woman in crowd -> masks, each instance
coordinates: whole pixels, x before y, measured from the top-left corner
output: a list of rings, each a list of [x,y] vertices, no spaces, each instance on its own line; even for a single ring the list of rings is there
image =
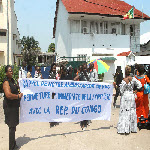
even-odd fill
[[[123,79],[123,74],[121,68],[121,66],[117,66],[116,72],[114,76],[115,76],[115,81],[114,85],[115,87],[116,93],[114,97],[114,103],[113,104],[114,108],[116,108],[116,104],[117,98],[120,94],[120,91],[119,86],[121,82]]]
[[[49,75],[49,79],[56,79],[56,64],[54,62],[51,66],[51,67]]]
[[[135,78],[141,82],[143,89],[142,91],[138,92],[137,91],[136,105],[136,109],[137,117],[141,117],[142,114],[144,117],[144,118],[148,118],[149,110],[149,105],[148,107],[149,103],[148,98],[148,94],[144,94],[144,84],[147,83],[145,82],[150,83],[150,81],[148,77],[146,76],[148,75],[144,75],[144,67],[143,65],[139,65],[137,69],[138,71],[138,75],[135,76]],[[137,122],[139,122],[139,119],[137,119]]]
[[[90,82],[97,82],[98,80],[98,74],[95,68],[94,67],[93,61],[92,63],[91,61],[89,68],[89,74]]]
[[[60,80],[66,80],[66,67],[63,65],[61,65],[60,68]]]
[[[66,81],[67,80],[73,80],[74,79],[73,74],[73,67],[70,65],[67,69]]]
[[[28,73],[27,74],[27,78],[32,78],[31,71],[32,73],[32,66],[30,65],[27,66]]]
[[[35,75],[34,74],[34,78],[43,79],[41,71],[41,68],[39,67],[37,67],[37,71]]]
[[[131,132],[137,132],[137,118],[136,111],[135,96],[133,90],[133,89],[136,84],[137,89],[141,89],[142,87],[141,83],[135,78],[130,76],[129,76],[131,71],[131,67],[127,66],[126,65],[125,72],[125,77],[122,81],[120,85],[120,89],[121,97],[120,105],[119,120],[117,128],[117,133],[125,134],[129,134]]]
[[[87,70],[87,65],[85,64],[81,67],[80,68],[80,73],[78,73],[78,74],[74,79],[74,81],[78,81],[79,78],[79,81],[89,81],[89,78]],[[85,130],[88,124],[88,120],[84,120],[80,122],[80,127],[81,125],[82,130]]]
[[[148,69],[146,73],[147,76],[150,80],[150,66],[149,64]]]
[[[6,78],[3,83],[4,98],[3,105],[4,112],[5,116],[5,123],[8,125],[9,129],[9,150],[13,150],[13,149],[17,148],[16,142],[15,139],[15,135],[16,127],[19,123],[19,114],[20,100],[23,95],[23,93],[18,94],[18,87],[13,78],[12,79],[13,72],[11,66],[9,66],[9,65],[5,67]]]

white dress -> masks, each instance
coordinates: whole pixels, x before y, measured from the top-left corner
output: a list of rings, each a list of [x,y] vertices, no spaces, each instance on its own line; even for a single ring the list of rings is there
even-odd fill
[[[124,133],[137,132],[137,120],[136,109],[135,96],[133,92],[134,85],[135,87],[136,85],[139,90],[142,86],[141,82],[137,80],[137,79],[133,77],[131,82],[130,82],[127,84],[123,79],[120,85],[121,98],[120,103],[120,104],[119,121],[117,127],[117,132],[120,133]]]

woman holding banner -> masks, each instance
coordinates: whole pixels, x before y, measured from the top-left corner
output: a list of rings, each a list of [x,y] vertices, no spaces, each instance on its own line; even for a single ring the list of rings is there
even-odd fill
[[[120,85],[120,90],[121,96],[120,105],[119,120],[117,128],[117,132],[123,134],[129,134],[131,132],[137,132],[137,118],[136,111],[135,96],[133,92],[134,85],[135,87],[136,85],[137,89],[141,89],[142,87],[141,83],[134,77],[130,77],[131,67],[127,66],[125,69],[125,77],[122,81]]]
[[[17,148],[16,142],[15,139],[15,135],[16,127],[19,123],[19,114],[20,100],[23,95],[23,93],[18,94],[20,93],[18,91],[18,87],[17,85],[12,77],[13,73],[11,66],[9,66],[9,65],[5,67],[6,78],[3,83],[4,98],[3,105],[4,112],[5,118],[5,123],[8,125],[9,129],[9,150],[13,150],[13,149]]]

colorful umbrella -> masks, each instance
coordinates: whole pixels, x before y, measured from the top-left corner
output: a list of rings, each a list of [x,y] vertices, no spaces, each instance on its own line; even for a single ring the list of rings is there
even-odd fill
[[[96,60],[91,60],[88,64],[89,66],[92,61],[94,65],[95,70],[96,69],[98,73],[98,74],[102,74],[103,73],[108,72],[108,71],[110,67],[110,66],[107,65],[103,60],[99,59],[94,59]]]

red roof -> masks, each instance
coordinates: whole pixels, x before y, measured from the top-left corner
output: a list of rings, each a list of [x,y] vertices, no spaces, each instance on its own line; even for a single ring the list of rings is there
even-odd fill
[[[118,56],[129,56],[131,52],[131,51],[127,52],[123,52],[117,55]]]
[[[132,7],[132,6],[128,4],[123,1],[117,0],[61,0],[65,7],[68,12],[68,13],[73,14],[88,14],[97,15],[118,17],[123,18],[123,16],[127,14],[128,12]],[[55,33],[57,20],[57,16],[59,4],[59,0],[57,0],[56,5],[56,9],[54,21],[53,35],[55,38]],[[136,9],[134,9],[134,18],[137,19],[142,19],[142,12]],[[150,17],[147,15],[143,13],[143,19],[148,20],[150,20]]]
[[[66,8],[66,10],[70,13],[88,13],[93,14],[110,15],[117,15],[122,16],[129,12],[128,11],[134,6],[132,6],[128,4],[123,1],[117,0],[62,0],[63,3]],[[136,9],[134,9],[134,17],[142,18],[142,12]],[[150,17],[145,14],[143,14],[143,18],[149,18],[150,20]]]

